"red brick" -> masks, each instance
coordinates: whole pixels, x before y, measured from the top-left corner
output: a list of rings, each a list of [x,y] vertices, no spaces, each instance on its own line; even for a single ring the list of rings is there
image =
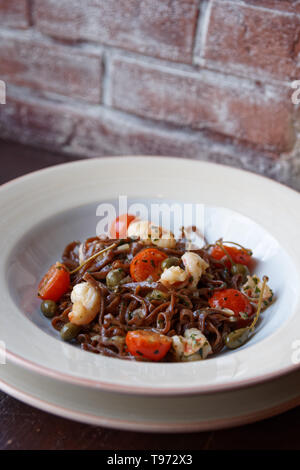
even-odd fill
[[[93,157],[112,155],[142,155],[184,157],[216,162],[258,171],[265,172],[269,174],[278,170],[277,162],[280,157],[277,153],[255,149],[237,142],[233,143],[230,139],[187,129],[178,129],[153,123],[146,122],[142,119],[113,110],[99,108],[98,114],[85,112],[80,120],[71,142],[67,149],[68,153]]]
[[[266,174],[279,179],[288,177],[288,171],[282,172],[282,163],[278,155],[256,150],[238,143],[232,143],[229,139],[208,135],[204,133],[183,129],[176,129],[147,122],[135,117],[126,115],[117,111],[89,105],[79,106],[37,98],[19,91],[14,88],[9,88],[7,104],[1,108],[0,119],[0,136],[32,145],[62,152],[69,154],[90,157],[95,157],[111,155],[159,155],[183,157],[218,162],[248,169]]]
[[[29,18],[28,5],[27,0],[1,0],[0,7],[0,25],[17,28],[21,28],[21,29],[25,28],[29,26]]]
[[[60,106],[56,103],[43,101],[32,98],[27,98],[23,90],[19,95],[11,96],[11,87],[8,87],[7,94],[7,103],[1,107],[0,118],[0,134],[2,137],[36,146],[44,147],[55,150],[61,149],[66,143],[72,134],[75,121],[73,114],[67,109]]]
[[[21,86],[30,87],[45,92],[52,92],[85,100],[91,102],[100,102],[101,76],[101,56],[89,53],[79,48],[59,45],[55,45],[43,41],[34,35],[9,33],[0,33],[0,48],[1,78],[7,82]]]
[[[261,76],[277,79],[291,79],[299,77],[300,69],[297,63],[300,50],[300,16],[282,12],[238,4],[232,1],[214,0],[210,14],[207,31],[203,31],[202,48],[199,44],[201,57],[207,65],[215,64],[227,71],[248,76],[249,72]]]
[[[246,0],[242,0],[246,5],[248,4],[252,4],[253,6],[267,8],[277,10],[294,13],[299,13],[300,11],[300,1],[298,0]]]
[[[264,87],[259,84],[203,70],[199,73],[191,73],[164,68],[129,59],[123,59],[116,57],[112,64],[111,103],[113,107],[144,117],[199,129],[206,129],[250,142],[263,147],[281,150],[288,150],[292,148],[294,141],[294,131],[292,126],[293,108],[288,92],[284,88]]]
[[[261,173],[284,182],[292,182],[292,176],[297,172],[297,166],[292,159],[281,158],[277,155],[252,149],[236,142],[232,143],[228,139],[212,138],[202,133],[185,130],[178,130],[147,123],[140,119],[125,115],[119,112],[89,105],[82,107],[60,103],[52,103],[44,99],[25,96],[23,92],[18,95],[13,90],[14,97],[9,93],[7,106],[1,108],[0,119],[0,136],[36,146],[82,157],[97,157],[111,155],[158,155],[183,157],[203,160],[226,164]]]
[[[97,0],[59,0],[44,0],[39,2],[35,2],[34,19],[37,28],[47,34],[62,38],[74,40],[90,40],[139,52],[145,54],[176,61],[191,62],[195,29],[197,20],[198,6],[198,0],[174,0],[170,1],[152,0],[111,0],[107,1]]]

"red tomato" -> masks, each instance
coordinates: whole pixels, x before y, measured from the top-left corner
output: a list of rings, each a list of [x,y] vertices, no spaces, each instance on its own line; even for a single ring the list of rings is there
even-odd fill
[[[246,326],[249,322],[251,316],[253,312],[252,307],[246,296],[239,291],[235,289],[224,289],[226,290],[216,291],[213,295],[209,300],[209,304],[211,308],[215,308],[220,309],[225,308],[229,309],[233,311],[235,316],[241,318],[236,326],[241,327],[244,323]],[[249,319],[242,319],[239,314],[240,312],[248,315]]]
[[[135,356],[143,357],[149,359],[153,361],[159,361],[166,355],[169,350],[171,346],[172,342],[171,338],[161,334],[145,330],[137,330],[135,331],[129,331],[126,336],[126,344],[130,353]]]
[[[50,300],[57,301],[69,290],[70,286],[70,276],[69,272],[65,266],[58,262],[51,267],[47,273],[43,278],[40,283],[38,289],[38,295],[41,299],[46,300]]]
[[[115,238],[119,239],[126,238],[127,236],[127,231],[128,227],[132,221],[136,218],[134,215],[126,214],[122,214],[113,221],[110,228],[110,234],[111,238],[115,239]]]
[[[248,266],[250,265],[252,258],[247,252],[241,249],[235,247],[223,245],[225,249],[231,257],[234,262],[240,264]],[[231,263],[229,259],[225,254],[221,247],[217,245],[215,245],[211,251],[211,255],[214,259],[219,260],[223,260],[224,257],[224,259],[226,267],[231,268]]]
[[[154,248],[149,248],[141,251],[135,256],[131,262],[130,267],[130,274],[132,278],[135,282],[141,282],[145,280],[151,275],[153,281],[157,281],[160,277],[162,271],[161,266],[162,261],[169,257],[164,253]]]

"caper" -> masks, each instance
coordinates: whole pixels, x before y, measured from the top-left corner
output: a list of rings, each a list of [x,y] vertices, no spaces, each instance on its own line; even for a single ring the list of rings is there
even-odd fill
[[[157,289],[154,289],[146,295],[146,298],[151,301],[152,300],[165,300],[168,298],[168,294],[164,292]]]
[[[109,288],[113,288],[119,285],[121,281],[125,276],[126,274],[123,269],[119,268],[120,269],[114,269],[109,272],[106,277],[106,283]]]
[[[230,349],[235,349],[243,345],[248,339],[251,331],[250,328],[242,328],[231,332],[225,338],[225,345]]]
[[[78,334],[80,330],[80,326],[73,324],[69,322],[64,325],[60,331],[61,336],[64,341],[70,341],[75,338]]]
[[[247,266],[242,264],[233,264],[232,269],[231,267],[231,272],[233,275],[238,274],[242,275],[244,277],[242,278],[246,278],[250,273],[249,270]]]
[[[53,318],[57,309],[57,307],[56,303],[52,300],[44,300],[41,305],[41,310],[45,317],[49,318]]]
[[[179,266],[180,264],[180,259],[176,257],[168,257],[162,262],[161,266],[163,270],[167,269],[173,266]]]

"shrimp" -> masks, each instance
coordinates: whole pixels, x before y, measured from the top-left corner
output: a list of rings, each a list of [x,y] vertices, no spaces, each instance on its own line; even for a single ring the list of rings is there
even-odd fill
[[[172,232],[164,229],[162,227],[155,225],[148,221],[133,221],[128,228],[128,237],[139,237],[143,243],[148,244],[153,244],[161,248],[174,248],[176,244],[176,241]]]
[[[72,309],[68,316],[70,322],[76,325],[86,325],[90,323],[96,316],[99,311],[100,307],[100,303],[101,297],[100,292],[93,286],[86,282],[82,282],[74,286],[71,295],[71,300],[73,304]]]
[[[190,328],[185,331],[184,336],[173,335],[172,340],[172,350],[177,360],[182,361],[186,361],[201,360],[206,358],[212,351],[211,347],[207,339],[199,329],[195,328]]]
[[[188,275],[187,272],[178,266],[172,266],[169,268],[164,270],[160,278],[160,282],[167,287],[169,287],[172,285],[186,281],[188,279]]]
[[[185,267],[185,269],[188,275],[192,277],[192,286],[196,287],[203,273],[209,266],[210,265],[197,254],[192,252],[186,252],[181,258]]]

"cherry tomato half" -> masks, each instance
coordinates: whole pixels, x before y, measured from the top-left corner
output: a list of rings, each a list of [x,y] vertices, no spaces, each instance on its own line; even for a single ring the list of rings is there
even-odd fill
[[[70,275],[68,269],[61,263],[57,262],[55,265],[51,266],[49,270],[43,278],[40,283],[38,289],[38,295],[41,299],[46,300],[50,300],[57,301],[69,290],[70,286]]]
[[[145,280],[150,276],[154,282],[159,279],[162,272],[161,264],[168,256],[163,252],[157,249],[153,248],[148,248],[141,251],[135,256],[131,262],[130,267],[130,274],[132,278],[135,282],[141,282]]]
[[[231,257],[234,263],[245,265],[249,268],[252,258],[247,252],[241,249],[235,247],[223,245],[225,249]],[[224,261],[227,268],[230,269],[232,264],[220,246],[216,245],[212,248],[211,255],[212,257],[217,260],[222,260]]]
[[[126,336],[126,344],[130,353],[135,356],[143,357],[150,360],[155,361],[159,361],[166,355],[169,350],[171,346],[172,342],[171,338],[164,335],[158,333],[145,330],[137,330],[128,332]]]
[[[122,214],[113,221],[110,228],[110,234],[111,238],[116,239],[114,238],[119,239],[126,238],[127,236],[127,231],[128,227],[132,221],[136,218],[134,215],[126,214]]]
[[[246,296],[239,291],[235,289],[224,289],[226,290],[216,291],[213,295],[209,300],[209,304],[211,308],[215,308],[220,309],[225,308],[229,309],[233,311],[236,317],[241,318],[238,322],[237,327],[241,327],[248,324],[251,319],[253,312],[252,306]],[[243,319],[240,315],[240,313],[247,314],[248,318]]]

